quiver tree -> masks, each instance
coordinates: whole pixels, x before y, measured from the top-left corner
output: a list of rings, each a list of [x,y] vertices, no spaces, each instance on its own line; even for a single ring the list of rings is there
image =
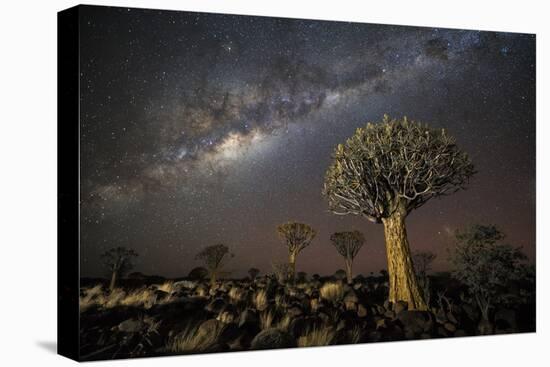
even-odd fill
[[[425,309],[426,305],[422,297],[413,268],[404,220],[412,210],[420,207],[433,198],[453,193],[465,186],[469,178],[474,172],[474,168],[468,156],[458,148],[453,138],[443,129],[433,129],[423,124],[405,119],[400,120],[392,119],[385,115],[382,123],[369,123],[363,128],[358,128],[353,136],[344,143],[338,145],[333,154],[333,160],[326,173],[323,192],[328,200],[330,210],[334,213],[340,215],[352,214],[362,216],[375,223],[382,223],[384,227],[390,289],[389,300],[393,302],[400,300],[406,301],[410,308]]]
[[[223,267],[228,259],[233,257],[234,255],[229,252],[229,248],[222,244],[217,244],[205,248],[196,255],[196,259],[202,261],[208,271],[210,278],[211,284],[215,284],[220,274]]]
[[[341,256],[343,256],[345,260],[346,270],[346,276],[348,284],[351,284],[353,281],[353,274],[352,270],[353,260],[363,245],[365,240],[363,234],[358,231],[353,231],[349,232],[338,232],[331,235],[330,239],[333,245]]]
[[[101,259],[103,263],[108,270],[111,278],[109,288],[111,291],[115,288],[117,280],[133,269],[133,259],[139,255],[134,250],[123,247],[116,247],[108,250],[101,255]]]
[[[283,240],[288,249],[290,270],[290,279],[294,281],[296,257],[303,249],[309,245],[316,235],[316,231],[313,228],[306,224],[294,222],[288,222],[277,226],[277,233]]]

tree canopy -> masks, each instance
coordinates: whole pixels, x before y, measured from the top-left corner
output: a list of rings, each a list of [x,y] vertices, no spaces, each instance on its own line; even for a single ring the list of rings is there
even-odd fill
[[[339,144],[334,151],[332,163],[326,172],[323,193],[328,199],[329,207],[332,212],[339,215],[352,214],[359,215],[378,223],[398,210],[408,212],[423,205],[432,198],[452,193],[464,187],[468,180],[475,172],[468,155],[460,150],[451,136],[443,129],[435,129],[421,123],[409,120],[405,117],[401,119],[392,119],[386,114],[381,123],[369,123],[364,127],[357,129],[354,135],[343,144]]]

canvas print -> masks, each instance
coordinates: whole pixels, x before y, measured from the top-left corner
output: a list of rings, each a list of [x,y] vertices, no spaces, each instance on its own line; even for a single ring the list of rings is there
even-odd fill
[[[515,33],[124,8],[84,6],[78,8],[79,50],[79,121],[70,122],[79,125],[79,360],[89,360],[316,346],[535,332],[535,35]]]

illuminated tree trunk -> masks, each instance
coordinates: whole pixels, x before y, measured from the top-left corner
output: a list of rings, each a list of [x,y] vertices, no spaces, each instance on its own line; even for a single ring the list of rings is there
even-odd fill
[[[291,281],[294,281],[295,277],[295,269],[296,257],[297,253],[293,251],[290,251],[289,254],[289,258],[290,272],[289,277]]]
[[[389,301],[394,302],[401,300],[407,302],[409,309],[414,309],[425,310],[427,307],[421,293],[414,270],[407,238],[405,219],[406,215],[404,210],[397,210],[392,216],[383,219],[386,246],[389,280]]]
[[[210,276],[210,281],[211,285],[215,285],[217,280],[217,276],[216,271],[211,271]]]
[[[353,276],[352,269],[353,259],[349,258],[346,258],[345,262],[346,264],[346,270],[347,282],[348,284],[352,284],[353,282]]]
[[[117,271],[113,271],[110,283],[109,289],[112,290],[115,288],[117,277]]]

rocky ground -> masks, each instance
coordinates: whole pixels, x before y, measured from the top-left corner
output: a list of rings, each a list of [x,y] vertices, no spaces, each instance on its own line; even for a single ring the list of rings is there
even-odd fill
[[[534,295],[521,288],[511,290],[507,301],[492,310],[489,322],[481,320],[480,312],[462,287],[443,277],[433,277],[434,290],[429,311],[409,310],[405,302],[387,303],[387,281],[382,277],[358,277],[348,286],[344,280],[333,277],[321,278],[316,276],[311,279],[284,285],[269,277],[261,277],[254,280],[225,280],[211,286],[208,281],[184,280],[149,284],[145,282],[129,282],[110,292],[102,283],[93,285],[84,280],[81,291],[80,355],[83,360],[91,360],[166,355],[249,350],[419,339],[453,337],[535,331]]]

